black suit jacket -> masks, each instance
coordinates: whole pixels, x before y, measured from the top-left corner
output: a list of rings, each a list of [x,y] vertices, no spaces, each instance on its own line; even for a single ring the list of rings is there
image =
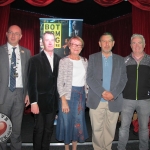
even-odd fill
[[[56,111],[57,111],[58,105],[58,98],[57,85],[58,67],[60,57],[55,54],[54,53],[53,72],[52,71],[50,64],[46,55],[44,52],[43,50],[42,52],[34,56],[29,60],[28,75],[28,85],[30,102],[32,103],[37,102],[41,113],[50,113]]]

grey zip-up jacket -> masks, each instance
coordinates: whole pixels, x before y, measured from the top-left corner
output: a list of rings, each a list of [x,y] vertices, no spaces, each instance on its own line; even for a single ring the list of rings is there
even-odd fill
[[[67,56],[63,58],[62,58],[59,63],[59,69],[58,73],[57,84],[58,92],[60,97],[65,96],[66,99],[69,100],[70,100],[72,87],[72,83],[73,67],[73,62],[71,61],[70,60],[68,56]],[[87,59],[80,56],[80,60],[81,59],[86,72],[85,75],[84,79],[85,81],[85,91],[87,94],[88,88],[86,83],[86,79],[87,69],[88,63]]]

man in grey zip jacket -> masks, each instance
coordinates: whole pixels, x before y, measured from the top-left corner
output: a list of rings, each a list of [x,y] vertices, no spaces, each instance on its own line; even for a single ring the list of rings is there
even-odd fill
[[[149,146],[148,147],[149,135],[148,124],[149,120],[150,108],[150,56],[144,53],[145,44],[145,40],[143,36],[139,34],[133,34],[131,38],[131,43],[130,43],[132,51],[130,55],[125,58],[125,62],[127,71],[127,75],[128,79],[127,83],[123,92],[123,97],[124,99],[123,104],[123,108],[121,114],[121,126],[119,130],[119,135],[118,150],[126,150],[126,145],[128,140],[129,134],[129,130],[133,114],[136,109],[136,111],[138,116],[139,130],[139,150],[148,150]]]

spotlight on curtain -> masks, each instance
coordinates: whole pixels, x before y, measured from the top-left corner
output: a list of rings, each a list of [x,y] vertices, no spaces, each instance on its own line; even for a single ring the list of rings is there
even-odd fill
[[[25,0],[26,2],[34,6],[41,7],[47,6],[48,5],[54,1],[55,0]]]
[[[85,0],[62,0],[63,2],[74,3],[78,3],[83,1]]]

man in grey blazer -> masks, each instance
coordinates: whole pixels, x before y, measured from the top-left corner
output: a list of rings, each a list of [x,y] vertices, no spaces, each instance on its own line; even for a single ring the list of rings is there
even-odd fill
[[[127,79],[126,72],[126,68],[124,63],[124,59],[120,56],[112,53],[111,51],[113,47],[115,42],[113,37],[111,33],[106,32],[100,37],[99,41],[99,45],[101,48],[101,52],[100,52],[90,55],[87,73],[87,83],[89,87],[88,97],[87,101],[87,105],[90,109],[89,111],[92,128],[92,141],[94,150],[111,150],[112,142],[114,138],[117,120],[118,120],[119,112],[121,111],[123,99],[122,96],[122,92],[125,86]]]
[[[21,150],[21,135],[20,137],[21,131],[21,126],[24,107],[29,105],[29,99],[27,93],[27,84],[26,80],[27,74],[27,64],[30,57],[30,51],[27,49],[18,45],[19,41],[22,37],[22,33],[20,27],[16,25],[11,25],[6,33],[7,39],[7,43],[4,45],[0,46],[0,113],[4,114],[8,117],[9,117],[12,123],[12,133],[10,138],[11,142],[11,150]],[[0,150],[6,150],[7,141],[0,143]]]

